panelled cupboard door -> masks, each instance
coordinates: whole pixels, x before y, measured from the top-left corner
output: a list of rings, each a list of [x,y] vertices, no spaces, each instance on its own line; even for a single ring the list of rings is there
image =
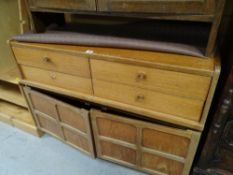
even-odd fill
[[[187,0],[98,0],[98,3],[99,11],[112,12],[122,12],[149,13],[160,13],[185,14],[209,14],[214,12],[217,1],[215,0],[191,0],[193,1]]]
[[[96,11],[96,5],[95,0],[28,0],[29,4],[29,7],[34,9],[39,8],[51,9],[72,10],[89,11]]]
[[[38,127],[43,131],[56,137],[73,146],[83,152],[93,157],[94,157],[94,152],[92,136],[90,124],[89,112],[87,110],[76,107],[66,103],[60,101],[47,95],[41,93],[31,89],[27,87],[23,87],[32,112],[36,121]]]
[[[96,110],[91,110],[91,118],[95,142],[97,154],[98,157],[133,168],[144,171],[151,174],[172,175],[188,175],[191,167],[194,156],[200,137],[200,133],[188,130],[183,130],[160,125],[127,118],[120,116],[106,113]]]

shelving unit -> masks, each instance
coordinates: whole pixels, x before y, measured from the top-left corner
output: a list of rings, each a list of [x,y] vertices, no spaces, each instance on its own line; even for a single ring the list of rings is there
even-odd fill
[[[20,72],[18,68],[14,59],[13,54],[8,43],[8,41],[12,36],[20,34],[30,30],[30,24],[28,16],[25,9],[25,0],[11,0],[13,1],[2,0],[0,3],[0,25],[1,29],[0,36],[0,121],[4,122],[23,130],[32,134],[38,136],[40,135],[35,124],[33,119],[28,109],[28,107],[24,97],[21,93],[19,86]]]
[[[19,76],[20,78],[19,74],[20,75],[19,71],[16,67],[12,67],[14,68],[7,70],[3,71],[5,70],[0,70],[0,82],[1,80],[7,82],[8,82],[12,84],[18,85],[19,81]]]
[[[25,100],[20,91],[19,87],[17,85],[1,81],[0,82],[0,99],[20,106],[23,107],[27,108],[27,105]]]
[[[2,100],[0,100],[0,121],[1,121],[8,124],[18,128],[32,134],[36,136],[39,136],[34,122],[32,117],[27,108],[24,108]]]

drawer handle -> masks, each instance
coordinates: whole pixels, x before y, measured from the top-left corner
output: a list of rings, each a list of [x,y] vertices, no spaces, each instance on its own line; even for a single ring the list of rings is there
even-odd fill
[[[143,95],[137,95],[136,97],[136,101],[141,101],[145,100],[145,96]]]
[[[51,73],[50,75],[51,79],[56,79],[56,74],[55,73]]]
[[[136,79],[139,80],[145,80],[147,76],[146,77],[146,73],[142,72],[138,72],[140,73],[137,73]]]
[[[46,64],[47,63],[51,62],[51,59],[49,57],[45,56],[44,55],[43,60]]]

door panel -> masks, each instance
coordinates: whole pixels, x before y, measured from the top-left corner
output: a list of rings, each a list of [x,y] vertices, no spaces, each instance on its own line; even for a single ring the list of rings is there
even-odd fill
[[[205,14],[213,12],[215,8],[215,5],[216,1],[214,0],[191,0],[193,1],[187,0],[123,0],[99,0],[99,9],[100,11],[121,12],[125,12],[146,13],[161,13],[190,14]]]

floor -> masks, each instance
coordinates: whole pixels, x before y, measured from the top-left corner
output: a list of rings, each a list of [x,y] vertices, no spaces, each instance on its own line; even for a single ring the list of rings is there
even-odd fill
[[[38,138],[12,127],[0,122],[0,175],[142,175],[144,174],[103,160],[98,159],[94,160],[84,155],[75,149],[50,136],[46,135],[41,138]]]

